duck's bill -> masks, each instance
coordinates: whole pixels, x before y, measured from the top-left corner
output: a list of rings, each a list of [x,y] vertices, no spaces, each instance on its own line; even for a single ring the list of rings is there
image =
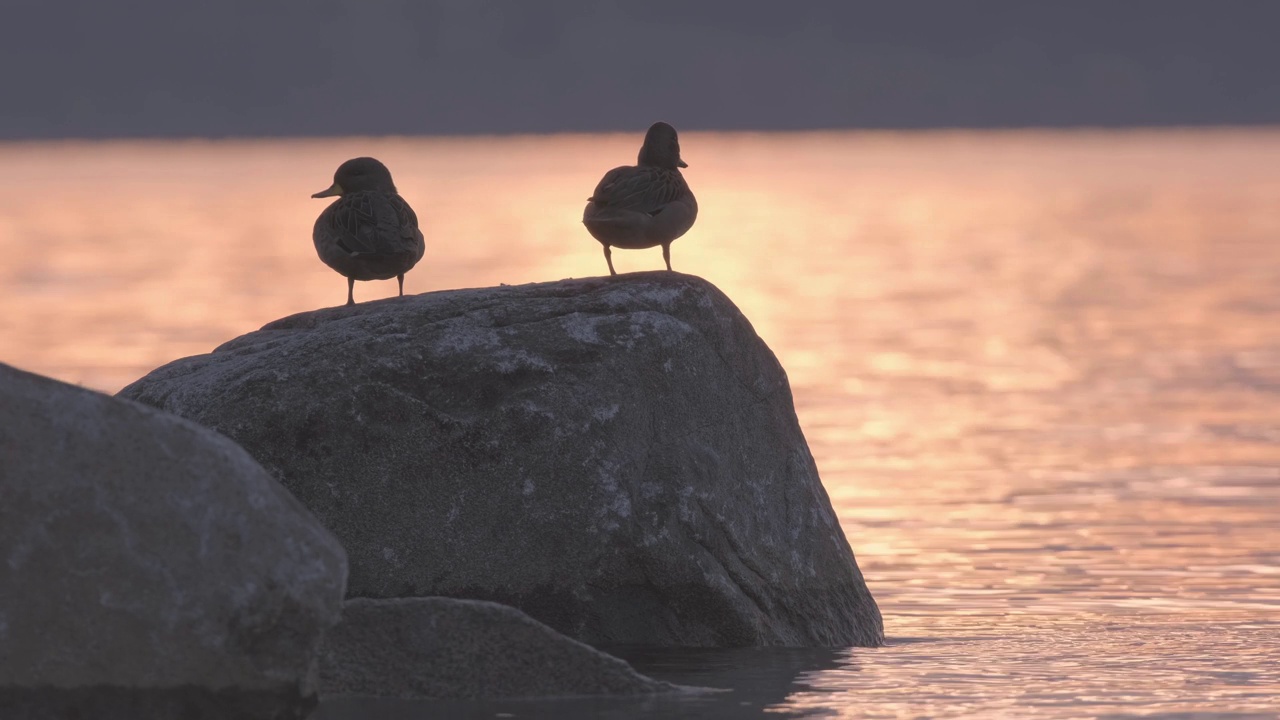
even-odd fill
[[[338,196],[342,194],[342,188],[336,183],[327,189],[316,193],[311,196],[313,198],[323,198],[327,197]]]

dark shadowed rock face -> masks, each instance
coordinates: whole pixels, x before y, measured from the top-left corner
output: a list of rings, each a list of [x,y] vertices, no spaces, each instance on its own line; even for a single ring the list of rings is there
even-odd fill
[[[797,421],[785,372],[736,307],[714,287],[700,279],[671,272],[435,293],[287,317],[203,355],[168,364],[123,390],[121,395],[182,415],[235,439],[287,486],[344,542],[352,565],[348,596],[389,597],[437,595],[502,601],[583,642],[677,645],[873,645],[882,641],[882,622],[825,493]]]
[[[323,695],[353,694],[386,697],[458,699],[525,698],[612,694],[638,694],[675,691],[679,687],[642,676],[623,661],[564,636],[511,607],[490,602],[439,598],[355,599],[346,602],[342,622],[325,636],[321,662],[321,691]]]
[[[339,620],[346,570],[343,548],[317,520],[239,447],[206,428],[156,410],[0,365],[0,718],[291,718],[304,716],[315,703],[316,659],[322,632]]]

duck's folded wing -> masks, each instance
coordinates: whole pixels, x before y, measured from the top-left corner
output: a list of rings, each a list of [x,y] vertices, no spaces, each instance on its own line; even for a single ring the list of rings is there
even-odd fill
[[[660,211],[667,204],[681,197],[688,190],[682,178],[674,172],[645,167],[618,167],[606,174],[588,200],[602,207],[653,214]]]
[[[395,254],[409,251],[403,237],[404,227],[401,220],[401,212],[391,198],[381,193],[364,192],[345,195],[334,207],[325,230],[334,244],[352,255],[369,254]],[[416,230],[416,216],[414,216],[410,238]],[[407,203],[401,202],[407,210]]]
[[[389,198],[397,217],[397,219],[401,248],[405,251],[413,251],[421,244],[423,237],[419,227],[417,215],[406,201],[398,195]]]

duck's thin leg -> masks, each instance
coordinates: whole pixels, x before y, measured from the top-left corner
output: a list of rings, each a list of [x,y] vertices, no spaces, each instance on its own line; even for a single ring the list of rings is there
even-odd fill
[[[664,260],[668,271],[672,271],[670,259],[670,243],[666,243],[662,245],[663,255]]]
[[[353,291],[355,279],[352,277],[348,277],[348,291],[347,306],[354,305]]]
[[[611,257],[611,250],[609,245],[604,245],[603,247],[604,255],[606,259],[611,275],[617,275],[617,274],[612,264]]]
[[[404,274],[402,273],[397,275],[398,282],[399,286],[399,296],[403,298],[403,292]]]

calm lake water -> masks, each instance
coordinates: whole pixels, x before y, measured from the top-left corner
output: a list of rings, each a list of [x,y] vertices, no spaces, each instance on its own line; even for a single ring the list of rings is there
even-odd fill
[[[1280,130],[1229,131],[985,133],[683,134],[682,145],[702,213],[694,230],[673,245],[674,268],[712,280],[737,302],[788,369],[803,427],[858,561],[884,614],[888,645],[875,650],[617,651],[654,676],[732,691],[698,698],[472,705],[331,700],[318,717],[598,717],[1269,718],[1280,712]],[[111,392],[173,358],[199,353],[284,315],[345,301],[345,282],[316,259],[309,230],[323,203],[307,196],[328,186],[338,162],[365,153],[384,159],[425,225],[428,256],[406,279],[406,292],[541,281],[605,273],[601,251],[580,226],[581,207],[603,170],[633,161],[642,134],[624,136],[0,145],[0,361]],[[619,272],[662,268],[657,249],[614,253]],[[392,282],[357,284],[358,302],[395,294]]]

